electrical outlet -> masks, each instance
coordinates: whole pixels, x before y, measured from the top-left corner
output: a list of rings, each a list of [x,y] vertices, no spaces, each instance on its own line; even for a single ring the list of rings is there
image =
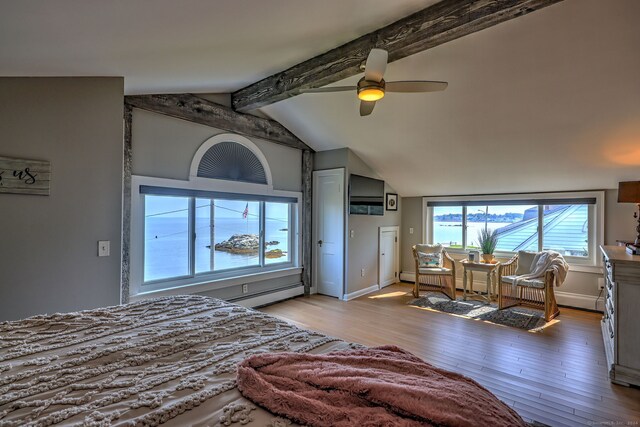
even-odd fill
[[[106,257],[110,256],[110,241],[98,241],[98,256],[101,257]]]
[[[354,230],[350,230],[350,237],[353,238],[354,238],[355,234]]]
[[[599,277],[598,280],[598,290],[601,290],[605,288],[604,279],[603,277]]]
[[[244,294],[248,293],[248,284],[243,284],[242,287],[242,293]]]
[[[414,229],[415,228],[411,227],[409,229],[409,234],[414,234]]]
[[[365,275],[365,269],[361,269],[361,277],[364,277]]]

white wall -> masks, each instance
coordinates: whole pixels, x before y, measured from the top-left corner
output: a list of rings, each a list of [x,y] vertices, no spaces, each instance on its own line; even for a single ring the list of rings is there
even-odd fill
[[[386,81],[420,79],[449,81],[446,91],[426,94],[389,94],[379,101],[370,117],[358,117],[358,100],[355,94],[341,93],[296,96],[263,108],[317,151],[349,147],[404,197],[419,196],[605,189],[615,189],[618,180],[640,180],[640,38],[640,0],[565,0],[534,12],[388,64],[385,76]],[[361,74],[335,84],[355,84]]]
[[[21,318],[37,314],[70,311],[117,304],[119,300],[120,273],[121,202],[123,147],[123,78],[0,78],[0,156],[48,160],[52,168],[50,196],[35,196],[0,193],[0,320]],[[97,257],[97,240],[111,240],[111,257]]]

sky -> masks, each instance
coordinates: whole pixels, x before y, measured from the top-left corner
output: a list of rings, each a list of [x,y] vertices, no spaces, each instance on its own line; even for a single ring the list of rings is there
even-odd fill
[[[145,195],[145,216],[159,216],[165,218],[184,218],[188,216],[189,197],[174,197]],[[242,219],[244,210],[248,205],[249,211],[249,218],[258,218],[259,212],[259,202],[252,202],[233,200],[221,200],[217,199],[215,202],[216,207],[215,216],[219,218],[229,218]],[[267,208],[266,217],[277,219],[288,217],[288,205],[283,203],[268,203]],[[199,217],[209,217],[209,199],[196,199],[196,215]]]

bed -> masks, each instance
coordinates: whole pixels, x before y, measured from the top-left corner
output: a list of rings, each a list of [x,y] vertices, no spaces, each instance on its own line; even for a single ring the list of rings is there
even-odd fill
[[[441,419],[455,419],[450,425],[463,425],[458,421],[467,406],[464,425],[475,425],[482,407],[492,424],[497,418],[494,408],[506,413],[504,420],[521,419],[488,391],[470,379],[432,366],[399,348],[368,348],[300,328],[267,314],[213,298],[192,295],[160,298],[81,312],[37,316],[18,321],[0,322],[0,427],[66,425],[91,426],[218,426],[245,425],[283,427],[295,425],[289,419],[280,417],[247,400],[239,391],[270,408],[265,402],[271,401],[274,411],[306,423],[325,425],[317,421],[335,410],[339,420],[353,401],[364,404],[350,414],[371,421],[367,411],[383,417],[390,417],[385,401],[402,400],[410,409],[415,402],[429,414],[421,420],[434,420],[433,415],[439,412]],[[338,401],[313,412],[309,403],[319,403],[318,392]],[[407,386],[395,392],[380,391],[373,403],[365,398],[379,386]],[[281,359],[280,377],[266,371],[272,367],[260,359]],[[389,359],[379,359],[380,354],[390,352],[401,366],[389,376]],[[307,370],[296,370],[289,362],[294,359],[306,359]],[[285,384],[284,388],[269,395],[270,380],[277,384]],[[328,379],[334,382],[320,390],[311,383]],[[345,376],[346,360],[355,360],[356,367]],[[246,378],[260,379],[259,386],[247,386]],[[296,386],[306,389],[299,392],[290,387],[298,377],[303,378]],[[414,418],[403,419],[406,425],[422,424]],[[367,356],[363,365],[360,353],[375,353],[376,357]],[[413,382],[430,380],[432,384],[426,387]],[[297,401],[298,416],[290,415]],[[377,373],[388,375],[386,384]],[[426,398],[422,391],[427,389],[433,394]],[[334,388],[335,381],[347,386]],[[353,386],[356,393],[344,393]],[[375,368],[376,363],[384,365],[382,370]],[[467,403],[459,406],[460,398]],[[348,425],[352,418],[340,425]],[[259,365],[253,370],[251,363]]]
[[[285,426],[291,423],[256,406],[241,396],[235,384],[236,364],[248,356],[263,352],[285,351],[321,353],[335,350],[359,347],[318,333],[304,330],[269,315],[220,300],[201,296],[176,296],[81,312],[32,317],[24,320],[0,323],[0,426],[84,425],[89,426],[124,425],[202,426],[235,425]]]

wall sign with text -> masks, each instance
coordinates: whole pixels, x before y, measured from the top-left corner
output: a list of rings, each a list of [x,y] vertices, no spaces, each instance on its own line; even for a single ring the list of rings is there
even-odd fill
[[[37,160],[18,159],[5,157],[0,156],[0,193],[26,194],[35,195],[49,195],[50,191],[50,181],[51,169],[50,162]]]

